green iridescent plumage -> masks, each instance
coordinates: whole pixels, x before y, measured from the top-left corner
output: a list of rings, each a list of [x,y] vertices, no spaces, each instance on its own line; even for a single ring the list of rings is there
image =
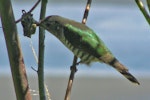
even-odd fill
[[[66,33],[66,37],[69,37],[67,38],[71,40],[69,41],[74,40],[70,38],[74,38],[74,36],[78,35],[79,39],[78,37],[76,41],[71,41],[76,43],[73,45],[77,45],[77,47],[83,49],[86,53],[86,51],[95,56],[95,57],[99,57],[108,52],[110,52],[106,47],[103,42],[103,40],[102,42],[96,34],[95,34],[93,30],[89,29],[88,28],[84,30],[80,29],[78,28],[80,27],[75,27],[69,24],[67,24],[65,25],[68,30],[73,33],[75,34],[70,34],[70,37],[69,34]],[[77,33],[79,34],[76,34]],[[81,45],[83,46],[80,46]]]
[[[128,79],[132,82],[139,84],[139,83],[128,71],[128,69],[117,60],[110,51],[105,45],[102,40],[98,37],[94,31],[85,25],[75,21],[67,19],[66,18],[54,15],[46,18],[40,22],[39,26],[44,28],[57,37],[67,48],[71,50],[74,54],[75,55],[81,59],[81,63],[89,64],[96,61],[105,63],[112,66],[113,67],[126,77]]]

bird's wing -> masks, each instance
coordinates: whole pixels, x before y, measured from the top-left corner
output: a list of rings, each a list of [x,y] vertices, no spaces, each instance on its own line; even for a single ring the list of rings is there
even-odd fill
[[[65,25],[64,33],[65,37],[72,45],[81,50],[85,52],[87,52],[98,58],[104,54],[108,51],[109,51],[105,45],[104,44],[95,33],[95,32],[86,26],[84,25],[83,24],[82,29],[79,27],[68,24]]]

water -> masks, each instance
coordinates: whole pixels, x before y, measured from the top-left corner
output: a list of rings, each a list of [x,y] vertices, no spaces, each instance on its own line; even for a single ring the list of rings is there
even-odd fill
[[[135,1],[123,1],[123,0],[116,4],[113,1],[101,2],[97,0],[93,2],[87,22],[87,26],[91,27],[105,43],[107,46],[118,59],[129,68],[131,72],[139,76],[144,75],[148,75],[150,70],[150,63],[149,59],[150,55],[149,50],[150,52],[150,29],[148,24],[134,2]],[[62,73],[69,74],[69,68],[72,63],[73,58],[73,54],[60,43],[54,36],[47,32],[46,31],[45,48],[45,72],[48,73],[58,74]],[[64,1],[63,3],[58,3],[53,2],[48,4],[47,12],[47,16],[50,15],[58,15],[62,16],[81,22],[84,11],[85,5],[85,1],[78,3],[72,3],[73,1],[68,2],[68,3]],[[25,63],[28,71],[32,73],[33,71],[31,68],[31,66],[36,68],[37,65],[30,47],[30,39],[23,36],[22,27],[19,23],[18,26],[18,31],[23,52],[24,58]],[[111,73],[116,74],[116,71],[104,64],[97,63],[90,66],[93,68],[86,67],[83,65],[80,66],[78,73],[81,74],[85,73],[85,75],[102,73],[105,74]],[[3,34],[0,34],[0,46],[1,44],[0,53],[0,73],[5,73],[10,72],[9,64],[5,42]],[[20,18],[22,14],[21,10],[24,9],[28,11],[35,2],[28,3],[16,2],[12,2],[15,16],[16,20]],[[31,39],[36,52],[38,51],[38,29],[35,35]],[[34,18],[38,20],[39,16],[40,6],[33,12]],[[2,29],[0,29],[0,33],[2,33]]]

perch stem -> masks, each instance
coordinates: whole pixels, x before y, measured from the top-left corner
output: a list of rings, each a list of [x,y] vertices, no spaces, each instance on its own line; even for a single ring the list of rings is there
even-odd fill
[[[65,100],[70,100],[71,91],[72,87],[75,74],[77,70],[76,66],[77,64],[77,60],[78,60],[77,56],[74,55],[73,63],[71,67],[71,71],[69,79],[67,88],[65,98]],[[82,21],[82,24],[86,24],[87,19],[89,12],[92,0],[88,0],[86,6],[84,14]]]
[[[45,90],[44,83],[44,52],[45,48],[44,50],[45,44],[44,46],[45,34],[45,30],[44,29],[40,27],[39,30],[39,55],[38,59],[39,57],[38,62],[38,72],[37,70],[38,74],[38,78],[39,88],[39,92],[40,100],[46,100]],[[46,8],[47,4],[47,0],[42,0],[41,4],[40,19],[41,20],[45,18]]]
[[[143,2],[139,0],[135,0],[135,1],[137,4],[140,10],[143,14],[145,18],[149,24],[150,26],[150,17],[146,9],[145,8],[143,3],[141,3]],[[147,3],[149,3],[148,1]]]

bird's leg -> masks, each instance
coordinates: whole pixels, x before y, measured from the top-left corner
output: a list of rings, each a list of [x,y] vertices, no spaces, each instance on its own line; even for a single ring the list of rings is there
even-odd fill
[[[78,70],[75,64],[75,66],[72,65],[70,68],[71,71],[77,72]]]
[[[78,59],[75,55],[72,66],[70,68],[71,72],[75,72],[76,73],[78,69],[77,68],[76,66],[79,65],[80,62],[77,62],[77,58]]]
[[[77,71],[76,65],[77,59],[77,57],[75,55],[74,58],[72,66],[70,68],[71,71],[69,79],[67,88],[65,96],[65,99],[63,100],[70,100],[71,91],[72,87],[75,74]]]
[[[81,63],[83,62],[81,60],[77,62],[76,65],[76,66],[80,64]]]
[[[71,66],[70,68],[71,72],[73,69],[76,73],[78,71],[77,66],[81,63],[82,63],[81,59],[80,61],[76,63],[76,64]]]

